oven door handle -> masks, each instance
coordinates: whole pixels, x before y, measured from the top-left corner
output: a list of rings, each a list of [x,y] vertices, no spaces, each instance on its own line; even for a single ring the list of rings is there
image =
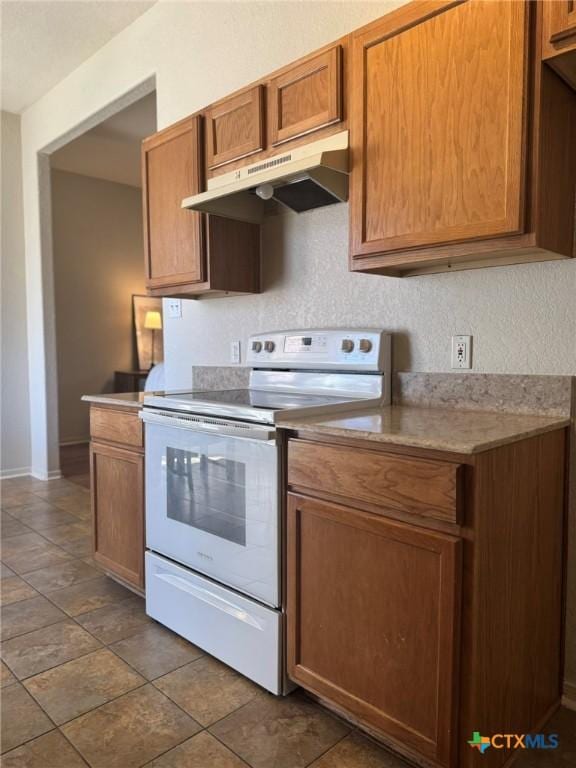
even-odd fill
[[[264,627],[257,617],[253,616],[241,607],[219,596],[208,590],[190,583],[184,578],[173,574],[156,572],[154,576],[159,579],[168,583],[175,587],[188,593],[197,599],[207,604],[216,609],[224,612],[236,619],[253,627],[263,632]]]
[[[272,428],[211,417],[206,417],[184,413],[176,413],[172,411],[164,411],[159,409],[149,410],[143,409],[139,415],[143,422],[149,424],[155,424],[194,431],[254,440],[273,441],[276,437],[276,430]]]

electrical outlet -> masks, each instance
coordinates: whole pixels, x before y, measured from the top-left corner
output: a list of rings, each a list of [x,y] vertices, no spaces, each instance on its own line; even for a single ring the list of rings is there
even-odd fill
[[[468,335],[457,335],[452,337],[451,358],[451,369],[471,369],[472,336]]]
[[[168,317],[172,319],[178,319],[182,317],[182,304],[181,299],[170,298],[167,300],[168,304]]]
[[[240,344],[241,344],[239,340],[235,341],[232,341],[230,347],[230,359],[231,363],[236,364],[240,364],[241,360],[241,351]]]

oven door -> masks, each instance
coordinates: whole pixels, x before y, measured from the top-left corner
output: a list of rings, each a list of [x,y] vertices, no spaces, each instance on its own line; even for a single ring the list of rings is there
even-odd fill
[[[145,410],[141,415],[146,425],[146,545],[150,549],[276,607],[279,603],[279,449],[275,429],[220,419],[177,413]]]

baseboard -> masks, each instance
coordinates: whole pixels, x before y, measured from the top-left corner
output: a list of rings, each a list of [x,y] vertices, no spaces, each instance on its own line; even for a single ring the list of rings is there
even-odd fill
[[[563,687],[562,705],[569,709],[576,711],[576,684],[565,681]]]
[[[8,469],[0,470],[0,479],[7,479],[28,476],[31,474],[31,467],[21,467],[23,468]]]
[[[60,479],[62,475],[60,470],[53,470],[48,472],[41,470],[36,471],[32,469],[30,473],[33,478],[45,481]]]

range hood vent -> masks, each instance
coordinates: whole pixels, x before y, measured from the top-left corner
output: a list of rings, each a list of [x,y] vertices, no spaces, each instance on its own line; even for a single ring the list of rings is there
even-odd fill
[[[273,200],[295,212],[301,212],[348,200],[348,131],[344,131],[326,138],[294,149],[288,152],[218,176],[208,181],[207,191],[183,200],[181,207],[234,219],[258,223],[262,221],[267,200]]]

